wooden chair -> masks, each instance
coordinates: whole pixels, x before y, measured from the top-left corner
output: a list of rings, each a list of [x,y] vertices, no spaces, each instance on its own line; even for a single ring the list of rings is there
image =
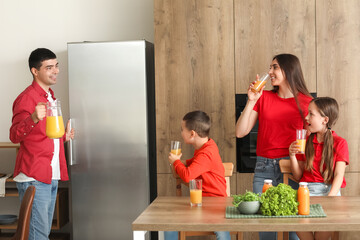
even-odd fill
[[[293,180],[294,182],[298,182],[293,176],[291,170],[290,164],[290,160],[288,159],[280,159],[279,162],[280,170],[283,175],[283,182],[284,184],[288,184],[289,179]],[[283,235],[281,234],[282,232],[278,232],[278,240],[287,239],[289,238],[289,233],[287,232],[283,232]],[[333,232],[331,238],[333,240],[339,240],[339,232],[337,231],[335,232]],[[282,236],[279,236],[280,235]]]
[[[234,167],[233,163],[227,162],[228,163],[223,163],[225,170],[226,190],[227,196],[230,196],[230,177],[232,176]],[[185,240],[187,236],[198,236],[215,235],[215,233],[213,232],[202,232],[192,231],[188,232],[182,231],[183,232],[179,232],[179,239],[181,240]],[[175,174],[174,175],[176,178],[176,196],[182,196],[182,184],[189,186],[187,185],[189,184],[184,183],[180,177]],[[237,236],[237,240],[242,240],[243,238],[243,233],[241,232],[232,232],[229,234],[233,235],[236,234]]]
[[[30,219],[32,210],[32,206],[36,190],[37,189],[33,186],[29,186],[26,191],[23,197],[20,208],[19,213],[19,215],[17,227],[15,234],[11,239],[12,240],[27,240],[29,235],[29,231]]]

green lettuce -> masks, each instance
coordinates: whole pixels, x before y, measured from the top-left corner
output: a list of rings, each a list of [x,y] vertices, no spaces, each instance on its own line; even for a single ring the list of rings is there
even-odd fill
[[[296,215],[298,211],[297,191],[291,188],[291,186],[281,183],[275,187],[269,188],[266,192],[261,195],[261,207],[260,209],[263,215],[272,216]]]
[[[246,191],[246,193],[244,194],[232,195],[233,199],[233,205],[236,207],[238,207],[239,204],[244,201],[260,201],[260,194],[256,194],[250,191]]]

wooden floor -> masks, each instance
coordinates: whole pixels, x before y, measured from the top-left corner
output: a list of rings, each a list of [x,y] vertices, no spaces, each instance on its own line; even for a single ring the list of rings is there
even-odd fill
[[[52,233],[50,236],[50,240],[70,240],[70,234],[64,233]],[[10,240],[14,234],[15,233],[0,233],[0,240]]]

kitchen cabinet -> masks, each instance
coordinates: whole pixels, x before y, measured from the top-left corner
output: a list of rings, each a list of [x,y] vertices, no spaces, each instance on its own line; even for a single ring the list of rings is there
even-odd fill
[[[53,222],[52,226],[52,230],[58,230],[62,228],[69,220],[69,209],[68,192],[68,188],[59,188],[57,193],[55,209]],[[18,197],[18,192],[13,178],[7,178],[5,185],[6,189],[5,193],[5,197]],[[5,148],[12,148],[16,150],[16,155],[19,149],[20,144],[15,144],[8,142],[0,142],[0,149]],[[12,224],[6,225],[0,225],[0,232],[2,228],[3,229],[16,229],[17,225],[17,221]]]

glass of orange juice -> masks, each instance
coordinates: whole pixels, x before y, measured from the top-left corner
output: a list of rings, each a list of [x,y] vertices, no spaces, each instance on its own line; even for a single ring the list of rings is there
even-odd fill
[[[175,154],[176,155],[180,155],[181,153],[181,143],[178,141],[171,141],[171,153]]]
[[[193,207],[201,207],[202,205],[202,179],[194,179],[189,181],[190,197],[190,205]]]
[[[268,73],[264,73],[254,84],[251,88],[251,91],[256,92],[254,93],[259,92],[260,92],[261,88],[265,85],[269,78],[269,74]]]
[[[62,114],[61,111],[61,105],[59,100],[56,100],[52,102],[47,102],[47,106],[46,125],[46,134],[49,138],[54,139],[63,137],[63,136],[65,132]]]
[[[305,152],[306,140],[306,129],[297,129],[296,132],[296,137],[297,143],[300,147],[299,149],[299,153],[300,153],[304,154]]]

